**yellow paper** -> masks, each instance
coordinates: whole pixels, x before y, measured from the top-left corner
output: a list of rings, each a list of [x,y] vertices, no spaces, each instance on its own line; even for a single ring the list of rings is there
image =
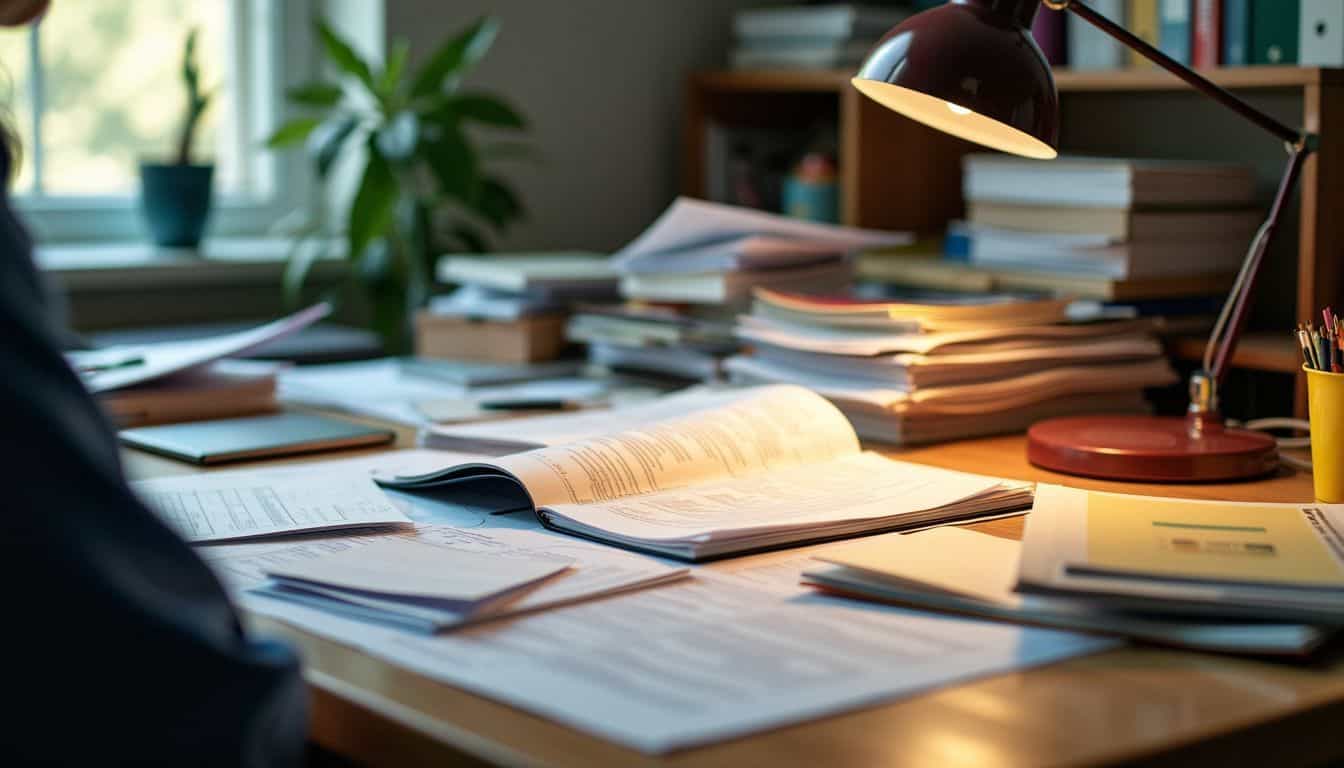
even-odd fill
[[[1317,527],[1326,530],[1329,525],[1320,511],[1309,505],[1235,504],[1089,493],[1087,508],[1088,568],[1234,582],[1344,586],[1344,570]]]

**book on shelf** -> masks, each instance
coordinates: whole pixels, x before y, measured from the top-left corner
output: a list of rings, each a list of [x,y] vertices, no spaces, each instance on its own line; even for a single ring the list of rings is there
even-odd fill
[[[1159,0],[1159,27],[1158,31],[1159,47],[1162,52],[1182,64],[1189,66],[1192,62],[1193,18],[1192,0]]]
[[[1300,0],[1250,0],[1250,42],[1249,63],[1253,65],[1293,65],[1298,63],[1299,47],[1299,26],[1301,10]]]
[[[1200,69],[1216,68],[1223,63],[1223,14],[1224,0],[1194,0],[1191,60],[1193,66]]]
[[[1344,5],[1334,0],[1301,0],[1299,27],[1299,63],[1304,66],[1335,67],[1344,67]]]
[[[1339,625],[1344,618],[1344,524],[1344,506],[1318,503],[1280,504],[1179,499],[1106,493],[1041,484],[1025,530],[1017,589],[1026,593],[1086,598],[1107,608],[1186,616],[1217,616],[1265,621],[1300,621]]]
[[[1081,71],[1104,71],[1124,68],[1126,49],[1116,40],[1084,19],[1073,14],[1064,12],[1058,14],[1067,17],[1068,67]],[[1094,0],[1089,5],[1107,19],[1124,24],[1124,0]]]
[[[1128,0],[1124,28],[1150,45],[1156,47],[1160,46],[1160,17],[1159,0]],[[1129,68],[1151,68],[1157,66],[1137,51],[1126,48],[1126,57]]]
[[[743,10],[734,15],[733,28],[736,39],[754,44],[760,41],[797,40],[877,39],[910,15],[908,9],[852,4],[783,6]]]
[[[970,154],[963,159],[963,190],[966,201],[1058,206],[1066,208],[1199,208],[1248,208],[1255,202],[1255,181],[1252,169],[1244,164],[1147,159],[1064,156],[1049,162],[991,154]]]
[[[460,465],[418,476],[382,479],[383,486],[410,492],[422,491],[497,513],[534,514],[543,525],[556,530],[625,547],[691,561],[1000,513],[1024,507],[1030,501],[1030,484],[903,463],[862,451],[853,428],[840,412],[819,395],[799,387],[765,387],[705,395],[710,402],[694,405],[662,420],[636,422],[632,427],[477,463]],[[516,433],[529,433],[529,424],[514,422]]]
[[[1300,624],[1206,620],[1109,611],[1084,598],[1020,594],[1015,589],[1022,547],[1020,542],[960,528],[946,527],[907,535],[885,534],[831,549],[816,558],[820,563],[803,574],[804,583],[841,595],[940,612],[1079,631],[1119,635],[1155,644],[1219,652],[1295,656],[1306,655],[1321,645],[1333,634],[1326,629]]]
[[[929,289],[986,293],[997,292],[1032,291],[1053,295],[1117,302],[1137,301],[1154,299],[1225,295],[1236,276],[1230,272],[1144,279],[1118,279],[1104,276],[1082,275],[1047,271],[1011,270],[938,258],[897,256],[877,252],[861,254],[856,263],[857,276],[862,279]]]
[[[1069,50],[1067,37],[1068,33],[1066,13],[1052,12],[1043,7],[1036,15],[1030,32],[1047,61],[1053,68],[1067,66]]]
[[[1250,65],[1251,37],[1251,0],[1222,0],[1222,65],[1230,68]]]
[[[862,63],[877,42],[878,38],[869,37],[858,39],[798,38],[766,39],[738,45],[730,52],[729,61],[731,68],[739,70],[784,69],[821,70],[856,68]]]

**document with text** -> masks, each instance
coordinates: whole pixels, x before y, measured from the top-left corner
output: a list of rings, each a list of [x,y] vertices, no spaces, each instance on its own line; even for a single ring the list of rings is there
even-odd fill
[[[894,461],[862,451],[851,424],[831,403],[805,388],[790,386],[769,386],[715,394],[711,405],[677,415],[640,422],[623,430],[420,475],[380,478],[383,487],[433,493],[440,498],[466,497],[497,512],[534,512],[547,527],[681,559],[695,560],[805,542],[1001,513],[1030,505],[1030,484]]]
[[[321,530],[410,527],[411,522],[369,478],[343,474],[301,473],[256,474],[235,472],[197,474],[132,482],[133,489],[164,521],[190,542],[224,541]]]
[[[813,560],[791,551],[738,559],[698,568],[680,582],[430,636],[358,621],[305,606],[244,594],[245,609],[332,639],[428,677],[450,683],[650,754],[711,743],[880,703],[934,688],[1113,648],[1117,640],[937,616],[882,606],[810,595],[799,583],[801,571]]]

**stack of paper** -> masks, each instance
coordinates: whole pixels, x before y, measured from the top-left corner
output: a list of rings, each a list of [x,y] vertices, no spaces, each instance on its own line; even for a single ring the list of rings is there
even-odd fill
[[[852,274],[846,256],[857,249],[906,244],[912,240],[908,234],[875,231],[807,222],[765,212],[680,197],[652,226],[612,258],[622,276],[621,291],[626,298],[675,303],[735,305],[748,301],[753,288],[763,286],[789,290],[824,292],[845,287]]]
[[[435,314],[491,320],[512,321],[527,316],[563,310],[569,301],[602,299],[616,295],[617,276],[605,255],[585,252],[555,252],[527,254],[449,255],[438,262],[437,276],[442,282],[459,286],[456,292],[431,302],[431,310]]]
[[[87,388],[97,396],[120,427],[249,415],[275,410],[277,364],[229,359],[298,332],[328,315],[331,309],[325,302],[285,318],[243,331],[190,340],[119,346],[67,353],[68,363],[79,373]]]
[[[815,567],[803,576],[807,583],[840,594],[930,610],[1090,632],[1121,635],[1155,643],[1219,651],[1261,654],[1306,654],[1321,644],[1330,633],[1320,628],[1298,624],[1252,623],[1108,611],[1094,601],[1073,597],[1020,594],[1016,589],[1022,543],[959,528],[941,528],[907,535],[886,534],[841,547],[829,548],[816,559],[828,565]]]
[[[827,397],[845,413],[863,438],[900,444],[911,444],[1023,430],[1038,419],[1064,415],[1144,411],[1143,388],[1170,384],[1176,379],[1145,321],[1070,323],[1068,303],[1050,300],[974,305],[941,305],[820,299],[760,291],[752,314],[740,318],[738,334],[754,345],[756,355],[731,357],[725,364],[733,381],[746,384],[789,383],[805,386]]]
[[[621,305],[601,306],[591,305],[580,307],[567,324],[566,335],[569,340],[587,345],[589,362],[605,370],[664,376],[675,379],[709,381],[721,378],[723,360],[739,349],[740,345],[733,333],[733,324],[730,317],[711,319],[706,312],[637,302]]]

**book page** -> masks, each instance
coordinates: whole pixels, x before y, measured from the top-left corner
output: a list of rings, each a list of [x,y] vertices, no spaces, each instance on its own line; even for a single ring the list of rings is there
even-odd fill
[[[774,386],[752,390],[752,396],[728,402],[721,407],[633,427],[622,432],[499,458],[494,464],[514,474],[526,486],[536,507],[564,504],[587,504],[670,490],[717,479],[740,477],[773,469],[824,461],[860,452],[858,440],[846,417],[822,397],[800,387]]]
[[[1002,485],[998,479],[889,460],[871,452],[814,463],[801,471],[791,467],[652,494],[585,504],[558,504],[547,507],[550,512],[615,537],[648,541],[676,541],[777,526],[813,526],[837,521],[876,518],[936,508],[984,494]]]

